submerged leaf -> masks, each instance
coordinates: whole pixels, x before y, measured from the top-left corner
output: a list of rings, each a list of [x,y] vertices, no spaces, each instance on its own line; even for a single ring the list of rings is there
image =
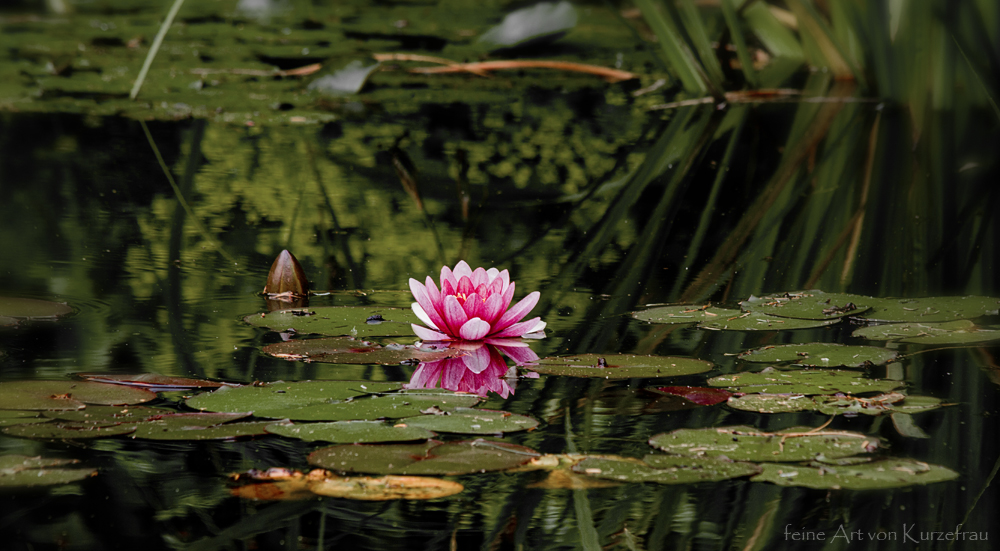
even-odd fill
[[[453,475],[509,469],[526,463],[538,454],[529,448],[513,444],[478,439],[471,441],[443,442],[432,440],[419,444],[367,444],[332,446],[314,451],[308,458],[310,464],[335,471],[383,474],[402,474]]]
[[[33,457],[13,455],[0,455],[0,488],[8,489],[12,488],[42,486],[64,484],[85,479],[96,475],[98,470],[86,468],[69,469],[64,467],[80,463],[74,459],[66,459]]]
[[[855,432],[819,430],[807,427],[796,427],[776,432],[765,432],[749,426],[731,426],[725,427],[694,429],[679,429],[672,432],[654,435],[649,441],[650,445],[672,454],[688,456],[722,456],[735,461],[779,461],[783,462],[845,457],[871,452],[879,447],[879,439]]]
[[[785,464],[762,463],[763,472],[750,480],[757,482],[769,482],[782,486],[799,486],[820,489],[841,489],[858,490],[894,488],[926,484],[951,480],[958,477],[958,473],[947,468],[910,459],[887,458],[882,460],[853,465],[836,466],[817,464],[806,466],[793,466]]]
[[[663,324],[672,324],[695,323],[703,321],[714,321],[738,317],[742,313],[738,310],[716,308],[709,305],[700,306],[694,305],[674,305],[670,306],[660,306],[638,311],[632,313],[632,317],[644,321]]]
[[[719,376],[708,380],[708,384],[718,387],[725,387],[737,393],[786,394],[827,394],[842,393],[857,394],[867,392],[887,392],[906,385],[901,381],[865,378],[864,374],[854,371],[813,369],[791,370],[780,370],[772,368],[767,368],[760,372],[748,372]]]
[[[869,346],[852,346],[829,343],[806,343],[775,346],[767,346],[740,353],[739,358],[747,361],[767,363],[792,362],[798,365],[806,366],[829,367],[843,366],[848,367],[862,367],[869,364],[882,365],[896,357],[898,353],[892,349]]]
[[[648,390],[681,397],[695,404],[704,406],[713,405],[726,401],[733,393],[716,388],[681,386],[663,386]]]
[[[0,317],[16,320],[53,320],[72,313],[73,309],[67,304],[35,299],[14,297],[0,297]]]
[[[669,377],[701,373],[711,370],[714,366],[711,362],[689,358],[658,356],[645,356],[626,354],[582,354],[580,355],[546,358],[524,365],[528,369],[547,375],[578,377],[590,377],[610,379]]]

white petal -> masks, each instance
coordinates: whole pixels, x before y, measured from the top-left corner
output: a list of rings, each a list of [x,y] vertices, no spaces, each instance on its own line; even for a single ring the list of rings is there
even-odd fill
[[[427,341],[443,341],[452,340],[449,336],[443,333],[426,328],[415,324],[411,324],[412,329],[420,339]]]
[[[440,329],[431,319],[427,314],[425,310],[421,307],[419,303],[415,302],[411,304],[411,307],[416,316],[425,324],[431,328],[440,331]]]

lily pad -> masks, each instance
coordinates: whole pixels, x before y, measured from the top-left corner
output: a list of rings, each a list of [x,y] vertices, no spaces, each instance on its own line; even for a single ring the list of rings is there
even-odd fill
[[[997,314],[1000,309],[1000,298],[979,296],[967,296],[963,297],[934,297],[911,299],[872,299],[871,303],[872,307],[871,311],[865,313],[863,317],[868,320],[884,322],[941,322],[975,318],[986,315]]]
[[[705,406],[717,404],[726,401],[733,393],[716,388],[681,386],[665,386],[655,388],[645,389],[651,392],[656,392],[680,397],[692,403]]]
[[[580,355],[546,358],[524,365],[528,369],[546,375],[577,377],[595,377],[613,379],[670,377],[702,373],[710,370],[715,366],[711,362],[689,358],[658,356],[646,356],[626,354],[582,354]]]
[[[808,343],[773,346],[767,346],[743,352],[739,355],[740,359],[752,362],[764,362],[769,363],[790,362],[804,366],[831,367],[841,366],[850,367],[862,367],[870,364],[875,365],[882,365],[898,356],[898,352],[886,348],[870,346],[853,346],[830,343]]]
[[[368,65],[359,60],[354,60],[341,69],[331,74],[318,78],[309,84],[308,89],[332,95],[347,95],[359,93],[372,73],[380,67],[379,63]]]
[[[342,400],[371,393],[391,391],[402,388],[402,383],[361,381],[301,381],[288,383],[282,382],[274,382],[257,386],[237,387],[224,387],[209,393],[204,393],[188,399],[186,405],[196,410],[233,413],[292,408],[325,403],[335,400]]]
[[[439,349],[426,346],[419,347],[411,345],[390,344],[385,346],[340,337],[286,341],[265,346],[262,351],[268,355],[290,360],[313,362],[363,365],[367,364],[394,365],[409,363],[416,365],[421,362],[430,362],[464,355],[468,353],[459,349]]]
[[[879,447],[879,439],[858,432],[818,430],[808,427],[796,427],[777,432],[765,432],[749,426],[730,426],[725,427],[694,429],[682,429],[655,435],[649,440],[649,444],[668,453],[687,456],[704,456],[717,457],[722,456],[735,461],[775,461],[782,462],[812,460],[818,458],[832,458],[845,457],[871,452]]]
[[[22,320],[26,319],[33,320],[54,320],[60,317],[70,314],[73,310],[68,304],[42,300],[16,297],[0,297],[0,317]]]
[[[57,381],[29,380],[0,382],[0,409],[37,410],[76,410],[84,408],[86,404],[115,405],[144,403],[156,399],[156,394],[147,390],[94,382],[78,381]]]
[[[463,408],[457,408],[444,415],[428,415],[403,419],[400,422],[412,427],[420,427],[431,431],[462,434],[493,434],[531,430],[538,426],[538,421],[530,417],[503,411]]]
[[[512,47],[552,40],[560,37],[575,26],[577,22],[577,12],[570,2],[564,0],[558,3],[544,2],[509,13],[500,24],[488,30],[480,37],[479,42],[496,47]]]
[[[8,435],[25,438],[49,440],[71,440],[101,438],[129,434],[136,430],[137,424],[131,423],[100,424],[95,423],[52,422],[48,423],[25,424],[10,426],[3,428],[3,432]]]
[[[175,441],[182,440],[208,440],[231,439],[268,434],[265,427],[273,423],[269,421],[257,422],[230,423],[211,426],[193,424],[182,426],[178,423],[142,423],[136,428],[134,437],[146,439]]]
[[[694,323],[704,321],[716,321],[740,316],[741,311],[737,310],[712,307],[708,305],[673,305],[669,306],[659,306],[631,313],[633,318],[649,322],[663,324],[673,324]]]
[[[375,336],[413,336],[412,323],[421,323],[412,310],[374,306],[329,306],[322,307],[281,310],[262,314],[253,314],[245,317],[244,321],[250,325],[269,328],[276,331],[283,331],[291,329],[301,334],[312,333],[331,336],[349,336],[363,338]]]
[[[123,385],[144,388],[155,392],[207,388],[218,388],[226,385],[220,382],[201,379],[168,376],[152,373],[122,374],[81,373],[75,373],[76,377],[89,381]]]
[[[26,424],[44,422],[48,422],[49,418],[40,417],[37,411],[0,410],[0,427],[22,424]]]
[[[958,478],[958,473],[945,467],[925,463],[910,459],[887,458],[882,460],[855,465],[837,466],[814,464],[807,466],[793,466],[785,464],[762,463],[763,472],[750,480],[757,482],[769,482],[783,486],[797,486],[821,489],[840,489],[859,490],[895,488],[946,481]]]
[[[529,448],[513,444],[478,439],[473,441],[442,442],[434,440],[418,444],[366,444],[333,446],[314,451],[307,457],[310,464],[340,472],[355,472],[383,474],[434,475],[456,475],[509,469],[526,463],[538,454]]]
[[[761,469],[753,463],[731,461],[710,457],[689,457],[658,455],[647,455],[643,461],[633,461],[598,458],[587,458],[572,467],[574,472],[605,479],[632,482],[653,482],[665,484],[680,484],[722,480],[759,474]]]
[[[874,416],[889,413],[913,413],[937,409],[943,405],[939,399],[925,396],[907,396],[897,392],[866,398],[861,398],[850,396],[820,396],[753,394],[730,398],[726,404],[736,409],[761,413],[782,413],[802,411],[816,411],[826,415],[856,415],[860,414]]]
[[[789,318],[812,320],[829,320],[851,315],[857,315],[869,309],[873,299],[859,295],[836,293],[827,293],[815,290],[784,293],[778,295],[759,297],[752,297],[739,303],[743,311]]]
[[[380,421],[340,421],[320,423],[273,423],[267,426],[267,432],[276,435],[308,441],[320,441],[345,444],[388,442],[402,442],[416,440],[426,440],[436,435],[432,432],[415,426],[402,424],[391,424]]]
[[[249,413],[168,413],[150,418],[139,424],[133,437],[149,439],[172,440],[206,439],[200,430],[205,428],[219,426],[226,423],[247,417]],[[261,430],[252,434],[262,434]],[[242,425],[240,430],[248,428]],[[195,437],[189,438],[193,433]]]
[[[816,320],[785,318],[754,312],[747,312],[734,318],[719,319],[710,321],[703,321],[698,324],[699,328],[710,330],[760,331],[769,331],[803,329],[822,327],[836,323],[838,319],[822,320]]]
[[[367,501],[408,500],[426,500],[447,497],[462,492],[465,486],[457,482],[422,476],[403,476],[388,475],[381,477],[340,477],[332,476],[312,484],[310,488],[313,493],[323,496]]]
[[[724,387],[736,393],[787,394],[803,394],[808,395],[841,393],[856,394],[867,392],[887,392],[905,385],[902,381],[865,378],[863,373],[853,371],[812,369],[792,370],[780,370],[773,368],[767,368],[759,372],[748,372],[725,375],[712,378],[707,381],[711,386]]]
[[[470,394],[419,390],[417,391],[406,391],[378,396],[374,395],[352,400],[336,402],[320,402],[298,407],[284,407],[260,408],[255,411],[256,416],[305,421],[333,421],[391,419],[397,419],[420,415],[422,411],[432,408],[447,410],[457,407],[469,407],[479,402],[483,398]]]
[[[969,320],[956,320],[951,322],[929,323],[905,323],[869,326],[855,330],[851,336],[866,338],[872,340],[893,340],[906,343],[921,344],[969,344],[994,340],[1000,338],[1000,330],[979,327]]]
[[[85,479],[97,475],[97,469],[84,468],[70,469],[65,467],[79,463],[79,460],[53,458],[33,457],[18,455],[0,455],[0,487],[5,489],[65,484]]]
[[[154,417],[175,413],[175,411],[170,409],[144,406],[108,406],[88,405],[84,409],[67,411],[46,411],[41,414],[47,418],[73,422],[103,424],[107,425],[119,423],[138,423]]]

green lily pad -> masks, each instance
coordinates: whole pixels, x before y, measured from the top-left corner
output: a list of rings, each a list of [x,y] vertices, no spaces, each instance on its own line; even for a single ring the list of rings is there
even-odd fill
[[[392,391],[402,388],[402,383],[361,381],[301,381],[288,383],[282,382],[274,382],[257,386],[237,387],[223,387],[212,392],[200,394],[188,399],[186,405],[194,409],[206,411],[235,413],[300,407],[337,400],[342,400],[371,393]]]
[[[68,469],[61,467],[77,464],[79,460],[33,457],[18,455],[0,455],[0,488],[7,489],[65,484],[85,479],[96,475],[98,470],[87,468]]]
[[[883,460],[848,466],[835,466],[814,464],[810,466],[797,466],[782,464],[762,463],[763,472],[750,480],[757,482],[769,482],[783,486],[797,486],[821,489],[838,489],[859,490],[895,488],[946,481],[958,478],[958,473],[945,467],[925,463],[910,459],[887,458]]]
[[[153,417],[139,424],[133,437],[150,439],[167,440],[212,439],[213,437],[205,438],[201,429],[223,425],[229,422],[248,417],[249,413],[170,413]],[[238,424],[239,430],[244,431],[249,423]],[[251,434],[262,434],[263,432],[258,429]],[[238,425],[225,425],[229,427]],[[192,433],[195,437],[189,437]]]
[[[346,401],[314,403],[298,407],[259,408],[254,412],[256,416],[305,421],[333,421],[391,419],[397,419],[420,415],[422,411],[434,408],[446,410],[458,407],[469,407],[478,403],[482,398],[472,394],[445,392],[429,392],[423,389],[416,391],[405,391],[378,396],[374,395]]]
[[[468,353],[458,349],[440,349],[394,344],[383,346],[376,344],[356,341],[349,338],[338,337],[317,339],[295,340],[271,344],[264,347],[263,352],[269,355],[289,360],[326,363],[396,365],[407,363],[429,362],[458,356]]]
[[[413,336],[412,323],[422,323],[410,309],[390,308],[378,306],[328,306],[322,307],[293,309],[276,311],[264,314],[253,314],[245,317],[244,321],[250,325],[269,328],[276,331],[283,331],[291,329],[301,334],[312,333],[331,336],[349,336],[361,338],[376,336]]]
[[[740,303],[742,311],[788,318],[811,320],[829,320],[851,315],[857,315],[869,309],[872,299],[864,296],[840,293],[827,293],[815,290],[792,292],[761,297],[752,297]]]
[[[399,421],[409,426],[418,427],[438,432],[465,434],[493,434],[531,430],[538,426],[538,421],[530,417],[502,411],[464,408],[457,408],[444,415],[427,415],[403,419]]]
[[[939,399],[925,396],[908,396],[894,392],[887,395],[881,395],[870,398],[858,398],[851,396],[812,396],[794,395],[752,394],[728,399],[727,405],[736,409],[761,413],[784,413],[802,411],[816,411],[826,415],[860,414],[873,416],[896,413],[916,413],[940,408],[942,404]]]
[[[267,426],[267,432],[276,435],[308,441],[320,441],[345,444],[387,442],[402,442],[416,440],[427,440],[436,435],[428,430],[407,424],[391,424],[381,421],[339,421],[337,422],[311,423],[273,423]]]
[[[818,458],[837,458],[872,452],[879,447],[879,439],[861,433],[846,431],[823,431],[808,427],[796,427],[773,433],[761,431],[748,425],[697,429],[682,429],[655,435],[649,440],[649,444],[668,453],[687,456],[723,456],[734,461],[775,461],[782,462],[812,460]]]
[[[86,404],[112,405],[135,404],[151,401],[156,398],[156,394],[147,390],[94,382],[78,381],[56,381],[31,380],[0,382],[0,409],[37,410],[76,410],[84,408]]]
[[[887,392],[905,385],[901,381],[865,378],[863,373],[853,371],[812,369],[792,370],[780,370],[768,367],[760,372],[747,372],[718,376],[708,380],[709,386],[724,387],[735,393],[787,394],[804,394],[808,395],[841,393],[856,394],[867,392]]]
[[[88,405],[84,409],[65,411],[46,411],[41,413],[44,417],[61,421],[82,422],[108,425],[119,423],[137,423],[156,416],[174,413],[176,412],[170,409],[144,406],[110,406]]]
[[[807,366],[828,367],[844,366],[849,367],[862,367],[869,364],[882,365],[893,359],[899,354],[895,351],[887,348],[868,346],[853,346],[829,343],[809,343],[774,346],[767,346],[743,352],[739,355],[740,359],[752,362],[764,362],[768,363],[793,362],[797,365]]]
[[[205,388],[218,388],[226,385],[220,382],[202,379],[168,376],[152,373],[121,374],[103,373],[76,373],[75,377],[90,381],[144,388],[156,392]]]
[[[997,314],[1000,309],[1000,297],[966,296],[964,297],[933,297],[913,299],[871,299],[872,310],[862,316],[868,320],[884,322],[941,322],[975,318],[986,315]]]
[[[969,344],[994,340],[1000,338],[1000,330],[979,327],[969,320],[956,320],[951,322],[929,323],[905,323],[869,326],[855,330],[851,336],[866,338],[872,340],[892,340],[906,343],[921,344]]]
[[[673,305],[669,306],[659,306],[631,313],[633,318],[649,322],[663,324],[673,324],[694,323],[704,321],[719,321],[740,316],[741,311],[736,310],[712,307],[708,305],[701,306],[695,305]]]
[[[596,377],[608,379],[670,377],[702,373],[710,370],[715,366],[711,362],[689,358],[658,356],[646,356],[626,354],[582,354],[580,355],[546,358],[524,365],[528,369],[546,375],[577,377]]]
[[[53,320],[72,313],[72,308],[67,304],[35,299],[12,297],[0,297],[0,316],[20,320],[26,319],[35,320]]]
[[[44,422],[48,422],[49,418],[40,417],[37,411],[0,410],[0,427],[22,424],[26,424]]]
[[[99,438],[129,434],[136,430],[137,424],[133,423],[99,424],[95,423],[52,422],[48,423],[24,424],[5,427],[1,430],[6,434],[12,436],[35,439],[54,440],[71,440]]]
[[[456,475],[509,469],[526,463],[538,454],[529,448],[514,444],[477,439],[472,441],[461,441],[445,443],[434,440],[418,444],[370,444],[342,445],[322,448],[311,453],[308,458],[310,464],[334,471],[385,474],[432,475]]]
[[[599,478],[630,482],[653,482],[665,484],[681,484],[723,480],[759,474],[761,469],[753,463],[731,461],[710,457],[689,457],[658,455],[647,455],[642,462],[601,458],[587,458],[572,467],[573,472]]]
[[[760,331],[769,331],[803,329],[822,327],[836,323],[839,319],[821,320],[816,320],[785,318],[754,312],[747,312],[735,318],[728,318],[720,320],[704,321],[698,324],[699,328],[710,330]]]
[[[267,434],[266,427],[274,422],[268,421],[256,422],[232,423],[210,426],[191,425],[181,428],[155,423],[143,423],[138,426],[133,437],[146,439],[175,441],[182,440],[209,440],[230,439]]]

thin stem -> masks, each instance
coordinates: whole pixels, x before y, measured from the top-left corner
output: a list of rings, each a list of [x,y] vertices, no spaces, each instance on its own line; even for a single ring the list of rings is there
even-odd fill
[[[165,36],[184,1],[185,0],[175,0],[175,1],[160,28],[153,42],[138,76],[130,93],[130,99],[135,100],[144,81],[150,67],[162,43]]]

